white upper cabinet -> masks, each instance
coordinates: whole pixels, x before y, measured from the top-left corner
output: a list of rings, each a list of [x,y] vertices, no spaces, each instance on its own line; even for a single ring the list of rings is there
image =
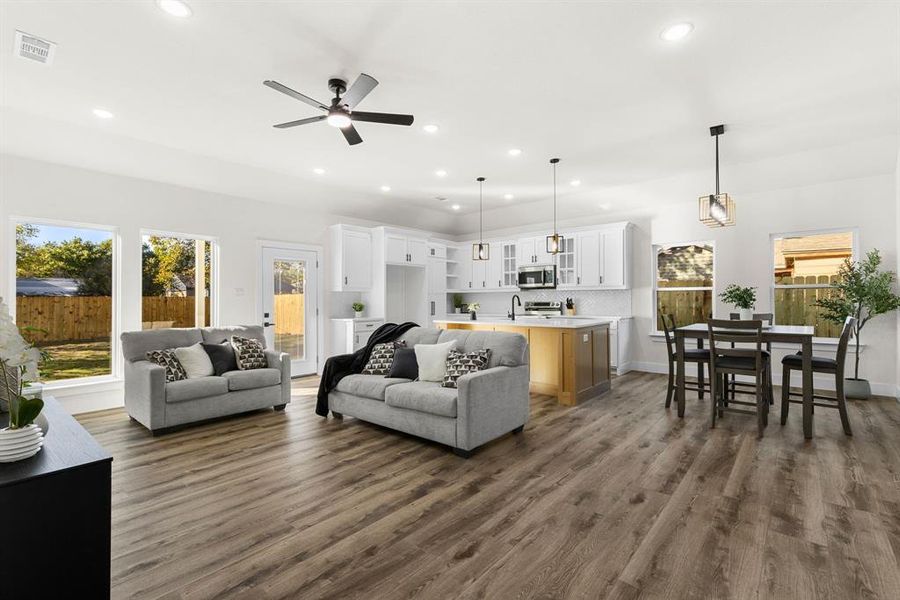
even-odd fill
[[[598,230],[578,233],[576,237],[577,255],[577,266],[576,285],[587,287],[599,287],[601,277],[601,234]]]
[[[471,258],[471,245],[468,249],[464,247],[459,253],[459,257],[457,265],[457,289],[464,291],[476,289],[473,280],[473,266],[474,262]]]
[[[373,261],[372,244],[372,236],[368,230],[341,225],[335,225],[330,228],[330,251],[331,291],[368,291],[372,286]]]
[[[500,273],[501,287],[506,288],[516,288],[518,283],[517,262],[517,245],[515,241],[499,242],[500,250]]]
[[[577,286],[577,271],[576,260],[578,257],[578,253],[575,235],[562,235],[560,241],[560,252],[556,255],[558,284],[560,286]]]
[[[605,230],[601,233],[601,263],[602,267],[600,287],[621,289],[630,287],[630,256],[628,228]]]
[[[427,241],[423,238],[411,237],[401,233],[385,233],[384,240],[385,262],[388,264],[414,265],[425,266],[428,253]]]
[[[516,241],[518,265],[545,265],[556,264],[555,255],[546,252],[546,235],[539,237],[533,237],[521,238]]]

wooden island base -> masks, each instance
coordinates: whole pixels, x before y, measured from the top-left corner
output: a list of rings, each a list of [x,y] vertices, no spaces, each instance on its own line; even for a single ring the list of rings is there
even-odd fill
[[[573,406],[602,394],[610,389],[609,337],[609,327],[606,323],[576,328],[557,328],[553,327],[471,322],[437,322],[438,328],[483,331],[502,331],[522,334],[528,340],[530,351],[530,388],[533,393],[556,395],[559,403],[568,406]]]

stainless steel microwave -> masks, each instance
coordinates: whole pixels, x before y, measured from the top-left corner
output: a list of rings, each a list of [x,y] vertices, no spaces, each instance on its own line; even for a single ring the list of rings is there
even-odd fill
[[[557,273],[555,265],[527,265],[518,268],[518,288],[523,289],[557,288]]]

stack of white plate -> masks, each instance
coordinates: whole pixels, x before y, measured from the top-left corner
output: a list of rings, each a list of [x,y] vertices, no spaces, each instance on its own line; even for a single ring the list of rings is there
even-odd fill
[[[43,444],[43,434],[41,429],[36,425],[32,424],[28,426],[20,429],[4,429],[0,430],[0,463],[5,462],[13,462],[31,457],[37,453],[41,448]]]

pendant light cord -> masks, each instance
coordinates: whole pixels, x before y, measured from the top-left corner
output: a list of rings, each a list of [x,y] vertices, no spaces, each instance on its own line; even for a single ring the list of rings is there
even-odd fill
[[[557,233],[557,163],[553,163],[553,181],[554,203],[554,235],[558,234]]]
[[[480,198],[479,202],[480,214],[480,227],[479,225],[480,233],[480,238],[479,242],[483,244],[483,181],[479,181],[479,194]]]
[[[719,136],[718,133],[715,137],[715,143],[716,165],[715,173],[716,181],[716,194],[717,198],[720,194],[719,173]]]

